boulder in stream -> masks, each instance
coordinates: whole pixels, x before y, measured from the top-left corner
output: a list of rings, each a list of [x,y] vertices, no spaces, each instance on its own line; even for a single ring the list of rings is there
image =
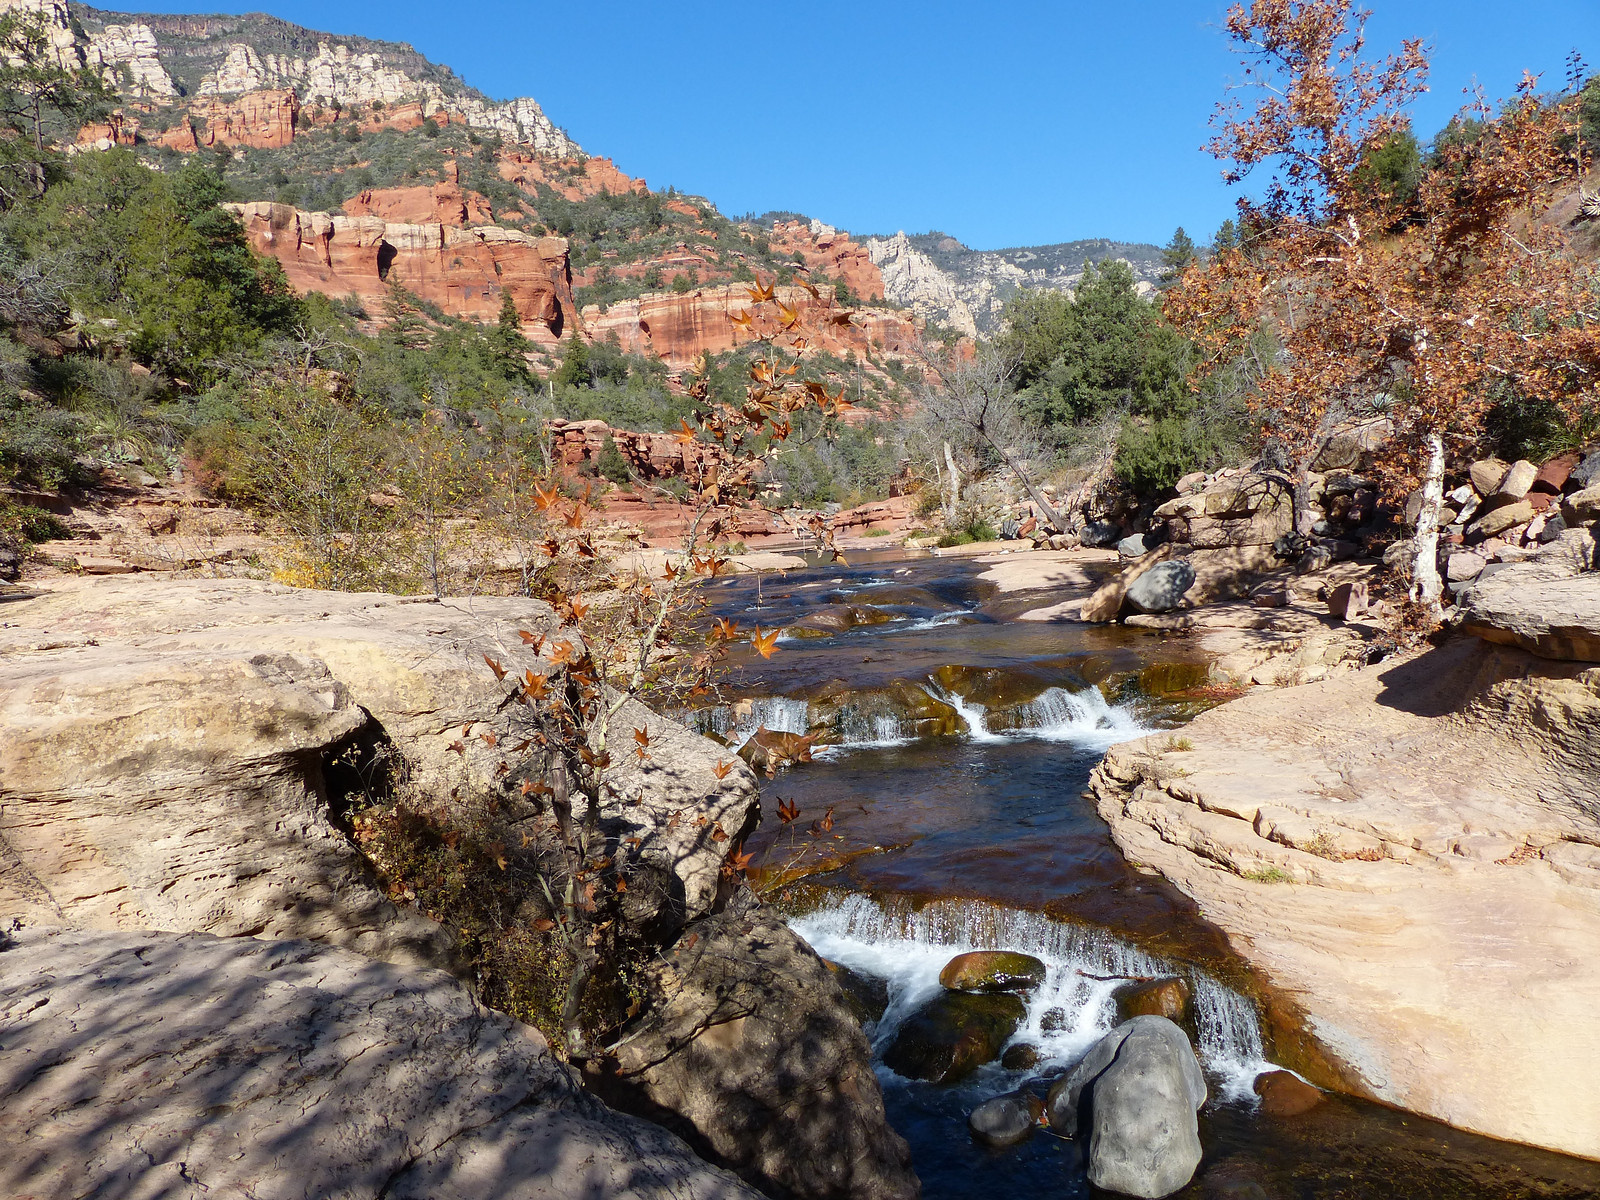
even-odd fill
[[[1186,1022],[1192,990],[1186,980],[1174,975],[1147,980],[1134,980],[1118,986],[1113,993],[1119,1017],[1125,1021],[1138,1016],[1152,1015],[1164,1017],[1180,1025]]]
[[[1142,1016],[1121,1024],[1095,1044],[1084,1058],[1053,1085],[1045,1103],[1051,1127],[1060,1134],[1080,1139],[1088,1133],[1086,1156],[1090,1182],[1102,1189],[1153,1200],[1170,1195],[1188,1183],[1201,1159],[1196,1113],[1207,1097],[1205,1080],[1188,1038],[1178,1026],[1161,1016]]]
[[[838,963],[823,958],[823,963],[839,984],[847,1006],[861,1024],[865,1025],[880,1020],[887,1009],[889,1000],[888,985],[883,979],[856,971]]]
[[[1026,1092],[1017,1092],[992,1098],[979,1105],[969,1116],[969,1128],[976,1140],[991,1147],[1000,1148],[1015,1145],[1027,1139],[1040,1123],[1044,1107],[1041,1098]]]
[[[968,992],[1005,992],[1028,991],[1040,985],[1045,977],[1046,965],[1035,956],[1013,951],[973,951],[957,955],[942,969],[939,979],[941,986],[955,991]]]
[[[944,1084],[955,1083],[986,1062],[993,1060],[1024,1019],[1026,1006],[1020,997],[1007,993],[970,993],[942,991],[904,1022],[882,1058],[885,1065],[903,1077]]]

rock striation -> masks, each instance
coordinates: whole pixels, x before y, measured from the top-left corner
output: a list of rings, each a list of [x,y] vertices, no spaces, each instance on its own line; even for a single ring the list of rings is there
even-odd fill
[[[494,225],[472,226],[444,222],[394,223],[380,217],[304,212],[282,204],[256,202],[228,206],[238,215],[254,248],[279,260],[291,285],[301,292],[320,291],[334,297],[351,296],[379,308],[392,280],[453,316],[490,322],[497,318],[503,295],[510,293],[530,339],[553,346],[576,315],[565,238],[541,237]],[[442,204],[441,185],[431,190],[435,204]],[[459,210],[462,220],[471,214],[464,208]]]
[[[677,369],[689,367],[704,353],[718,354],[755,339],[755,335],[741,331],[728,318],[752,307],[746,284],[706,286],[687,293],[657,293],[611,304],[603,314],[598,306],[586,306],[581,314],[584,333],[600,341],[615,334],[623,350],[658,357]],[[775,289],[776,299],[799,312],[812,347],[842,356],[886,353],[920,361],[920,329],[916,321],[891,310],[859,310],[852,313],[851,324],[841,327],[827,321],[834,306],[830,295],[819,301],[799,286],[782,286]]]
[[[502,753],[462,730],[492,721],[504,697],[481,655],[506,656],[519,628],[553,632],[556,619],[540,602],[481,598],[469,604],[418,602],[376,594],[321,593],[240,579],[163,581],[126,577],[57,580],[44,595],[8,604],[0,660],[0,910],[31,920],[107,929],[141,928],[314,938],[400,961],[442,961],[435,929],[399,915],[370,883],[328,811],[327,762],[357,736],[384,736],[406,757],[417,784],[443,796],[462,784],[489,789]],[[660,737],[662,767],[618,766],[615,832],[641,841],[620,851],[674,877],[683,921],[706,916],[717,903],[724,852],[714,833],[745,829],[757,808],[754,778],[741,768],[719,781],[713,770],[721,749],[634,704],[624,718]],[[704,824],[668,819],[685,806],[705,812]]]
[[[478,1005],[464,986],[441,971],[407,971],[315,943],[140,932],[108,933],[27,928],[0,951],[0,1123],[8,1132],[7,1153],[0,1156],[0,1193],[43,1200],[93,1195],[246,1195],[271,1200],[319,1196],[398,1200],[456,1200],[586,1195],[651,1200],[752,1200],[760,1194],[695,1156],[682,1141],[657,1126],[610,1110],[586,1091],[536,1031]]]
[[[1156,736],[1113,747],[1091,781],[1098,807],[1123,853],[1186,891],[1266,981],[1270,1019],[1280,1034],[1272,1056],[1319,1084],[1363,1094],[1482,1134],[1600,1158],[1600,1036],[1588,1014],[1600,989],[1600,825],[1600,668],[1459,637],[1424,653],[1310,684],[1247,695],[1192,721],[1181,744]]]

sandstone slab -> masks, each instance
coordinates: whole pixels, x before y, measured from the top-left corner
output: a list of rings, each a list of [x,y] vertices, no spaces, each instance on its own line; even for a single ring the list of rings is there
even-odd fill
[[[374,886],[328,809],[331,761],[359,738],[383,737],[404,755],[416,784],[436,795],[493,788],[505,750],[477,735],[494,730],[505,693],[483,658],[521,662],[519,628],[551,633],[557,622],[544,604],[512,599],[415,602],[393,596],[300,590],[248,580],[106,578],[53,580],[38,596],[9,604],[0,638],[0,910],[34,920],[107,929],[138,928],[316,938],[394,960],[441,962],[436,928],[395,910]],[[628,854],[674,880],[677,922],[706,914],[718,900],[724,851],[714,834],[737,835],[757,812],[754,777],[741,765],[717,780],[722,748],[630,702],[620,720],[651,732],[652,758],[627,758],[611,772],[617,795],[603,817]],[[705,813],[704,824],[670,818],[684,809]]]
[[[8,1133],[0,1159],[0,1194],[53,1200],[91,1195],[424,1200],[598,1196],[652,1200],[753,1200],[760,1194],[695,1156],[682,1141],[653,1124],[611,1111],[584,1089],[536,1031],[478,1005],[464,986],[440,971],[399,968],[312,943],[128,931],[112,933],[26,928],[0,954],[0,1124]]]
[[[1535,561],[1505,565],[1492,573],[1486,573],[1459,598],[1463,629],[1488,641],[1517,646],[1544,657],[1600,663],[1600,571],[1575,572],[1561,562]]]
[[[1600,1030],[1591,1017],[1600,990],[1600,775],[1600,667],[1541,659],[1519,650],[1461,637],[1415,657],[1288,689],[1248,695],[1198,717],[1184,732],[1193,749],[1176,758],[1160,737],[1114,746],[1093,779],[1098,806],[1123,852],[1185,890],[1264,979],[1272,1027],[1297,1030],[1271,1053],[1314,1083],[1363,1094],[1477,1132],[1589,1157],[1600,1157]]]

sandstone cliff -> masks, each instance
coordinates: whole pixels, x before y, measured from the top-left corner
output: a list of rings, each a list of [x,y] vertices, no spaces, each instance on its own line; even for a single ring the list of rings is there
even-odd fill
[[[454,316],[492,322],[499,313],[503,294],[510,293],[531,340],[554,344],[575,315],[565,239],[532,235],[499,226],[464,226],[439,222],[393,224],[375,216],[352,216],[305,212],[280,204],[253,203],[229,206],[239,215],[254,249],[279,260],[292,286],[302,292],[319,291],[334,297],[353,296],[379,311],[391,280]],[[465,220],[473,211],[457,189],[447,200],[440,189],[428,189],[429,203]]]
[[[56,58],[66,65],[99,68],[109,86],[130,98],[166,103],[184,96],[229,100],[246,93],[293,91],[306,106],[336,109],[417,103],[424,114],[451,113],[468,125],[526,145],[539,152],[564,156],[581,153],[580,147],[549,120],[535,100],[526,97],[496,103],[424,59],[408,46],[319,34],[258,13],[235,18],[144,15],[132,20],[86,8],[72,14],[64,0],[0,0],[0,8],[18,8],[43,14]]]
[[[746,284],[702,287],[688,293],[657,293],[612,304],[603,313],[597,305],[584,308],[582,315],[584,332],[598,340],[615,334],[624,350],[656,356],[676,367],[690,367],[702,353],[718,354],[755,339],[733,324],[728,317],[752,308]],[[797,285],[776,288],[777,299],[797,310],[813,347],[840,355],[893,354],[909,358],[920,357],[920,329],[914,320],[890,310],[856,310],[848,326],[830,324],[826,315],[837,308],[829,295],[818,301]]]

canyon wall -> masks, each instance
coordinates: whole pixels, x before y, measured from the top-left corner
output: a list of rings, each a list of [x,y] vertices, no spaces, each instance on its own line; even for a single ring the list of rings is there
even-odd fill
[[[497,226],[457,226],[440,222],[392,223],[380,217],[304,212],[286,205],[256,202],[228,206],[240,217],[252,247],[279,260],[292,286],[299,292],[319,291],[334,297],[353,296],[372,308],[381,308],[390,283],[398,283],[422,299],[438,304],[450,316],[489,322],[498,318],[503,294],[510,294],[524,323],[524,333],[536,343],[553,344],[562,336],[574,313],[565,238],[535,236]]]

